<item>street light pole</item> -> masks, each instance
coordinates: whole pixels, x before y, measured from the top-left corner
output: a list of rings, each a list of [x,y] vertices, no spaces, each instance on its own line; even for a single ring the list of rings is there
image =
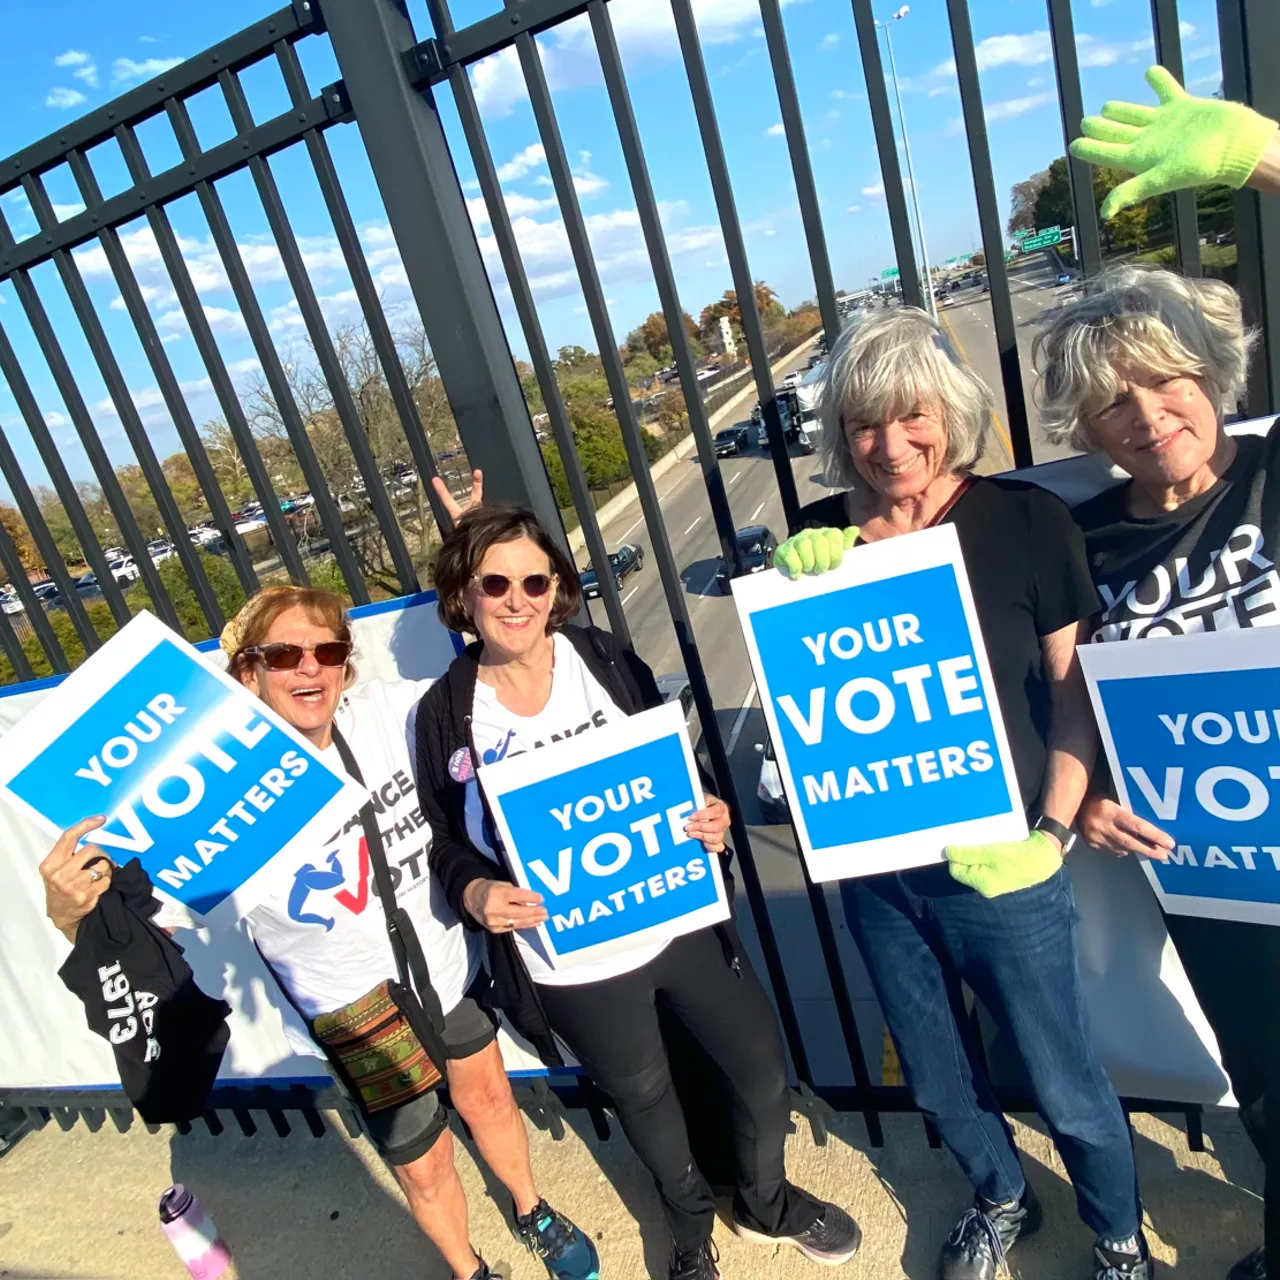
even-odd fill
[[[937,315],[923,222],[920,209],[909,144],[909,140],[891,38],[890,23],[903,19],[909,13],[909,6],[903,5],[886,21],[876,21],[875,26],[884,29],[903,140],[907,169],[920,244],[929,310],[936,320]]]

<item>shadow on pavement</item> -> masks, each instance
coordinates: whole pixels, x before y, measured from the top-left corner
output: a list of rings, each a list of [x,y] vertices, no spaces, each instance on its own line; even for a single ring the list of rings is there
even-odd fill
[[[716,573],[722,561],[717,557],[695,560],[682,570],[680,576],[687,593],[696,596],[717,596],[721,594],[716,584]]]

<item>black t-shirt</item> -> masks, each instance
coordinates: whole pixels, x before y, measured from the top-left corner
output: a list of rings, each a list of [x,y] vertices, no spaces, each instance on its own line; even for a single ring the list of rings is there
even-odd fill
[[[1041,638],[1097,613],[1098,599],[1089,575],[1083,537],[1064,503],[1050,492],[1019,480],[978,477],[944,517],[957,531],[1013,757],[1022,798],[1029,811],[1036,811],[1042,787],[1051,715],[1051,690],[1043,666]],[[798,527],[845,527],[850,523],[842,494],[835,494],[802,508]]]
[[[1135,517],[1126,510],[1132,482],[1123,483],[1077,506],[1073,513],[1085,534],[1089,564],[1103,604],[1092,639],[1099,642],[1280,624],[1280,582],[1275,563],[1280,541],[1280,431],[1274,423],[1267,436],[1237,437],[1237,455],[1219,481],[1205,493],[1170,512],[1150,517]]]

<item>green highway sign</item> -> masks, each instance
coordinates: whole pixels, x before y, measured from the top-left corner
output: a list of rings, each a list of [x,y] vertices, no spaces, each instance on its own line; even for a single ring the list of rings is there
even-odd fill
[[[1032,230],[1028,229],[1021,229],[1012,233],[1012,240],[1015,242],[1019,242],[1028,236],[1033,234]]]
[[[1023,253],[1054,246],[1062,242],[1063,238],[1060,227],[1053,227],[1043,231],[1039,231],[1033,236],[1024,239],[1021,243]]]
[[[880,274],[881,280],[895,279],[899,278],[899,269],[896,267],[883,270]]]

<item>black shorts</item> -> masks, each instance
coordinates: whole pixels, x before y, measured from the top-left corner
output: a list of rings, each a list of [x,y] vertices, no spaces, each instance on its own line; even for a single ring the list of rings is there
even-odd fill
[[[362,1125],[380,1155],[391,1165],[407,1165],[419,1159],[429,1151],[447,1125],[447,1110],[435,1088],[399,1106],[368,1114],[359,1108]],[[492,1015],[477,1002],[472,993],[487,979],[482,976],[445,1017],[444,1039],[450,1060],[464,1059],[480,1052],[495,1040],[498,1027]]]

